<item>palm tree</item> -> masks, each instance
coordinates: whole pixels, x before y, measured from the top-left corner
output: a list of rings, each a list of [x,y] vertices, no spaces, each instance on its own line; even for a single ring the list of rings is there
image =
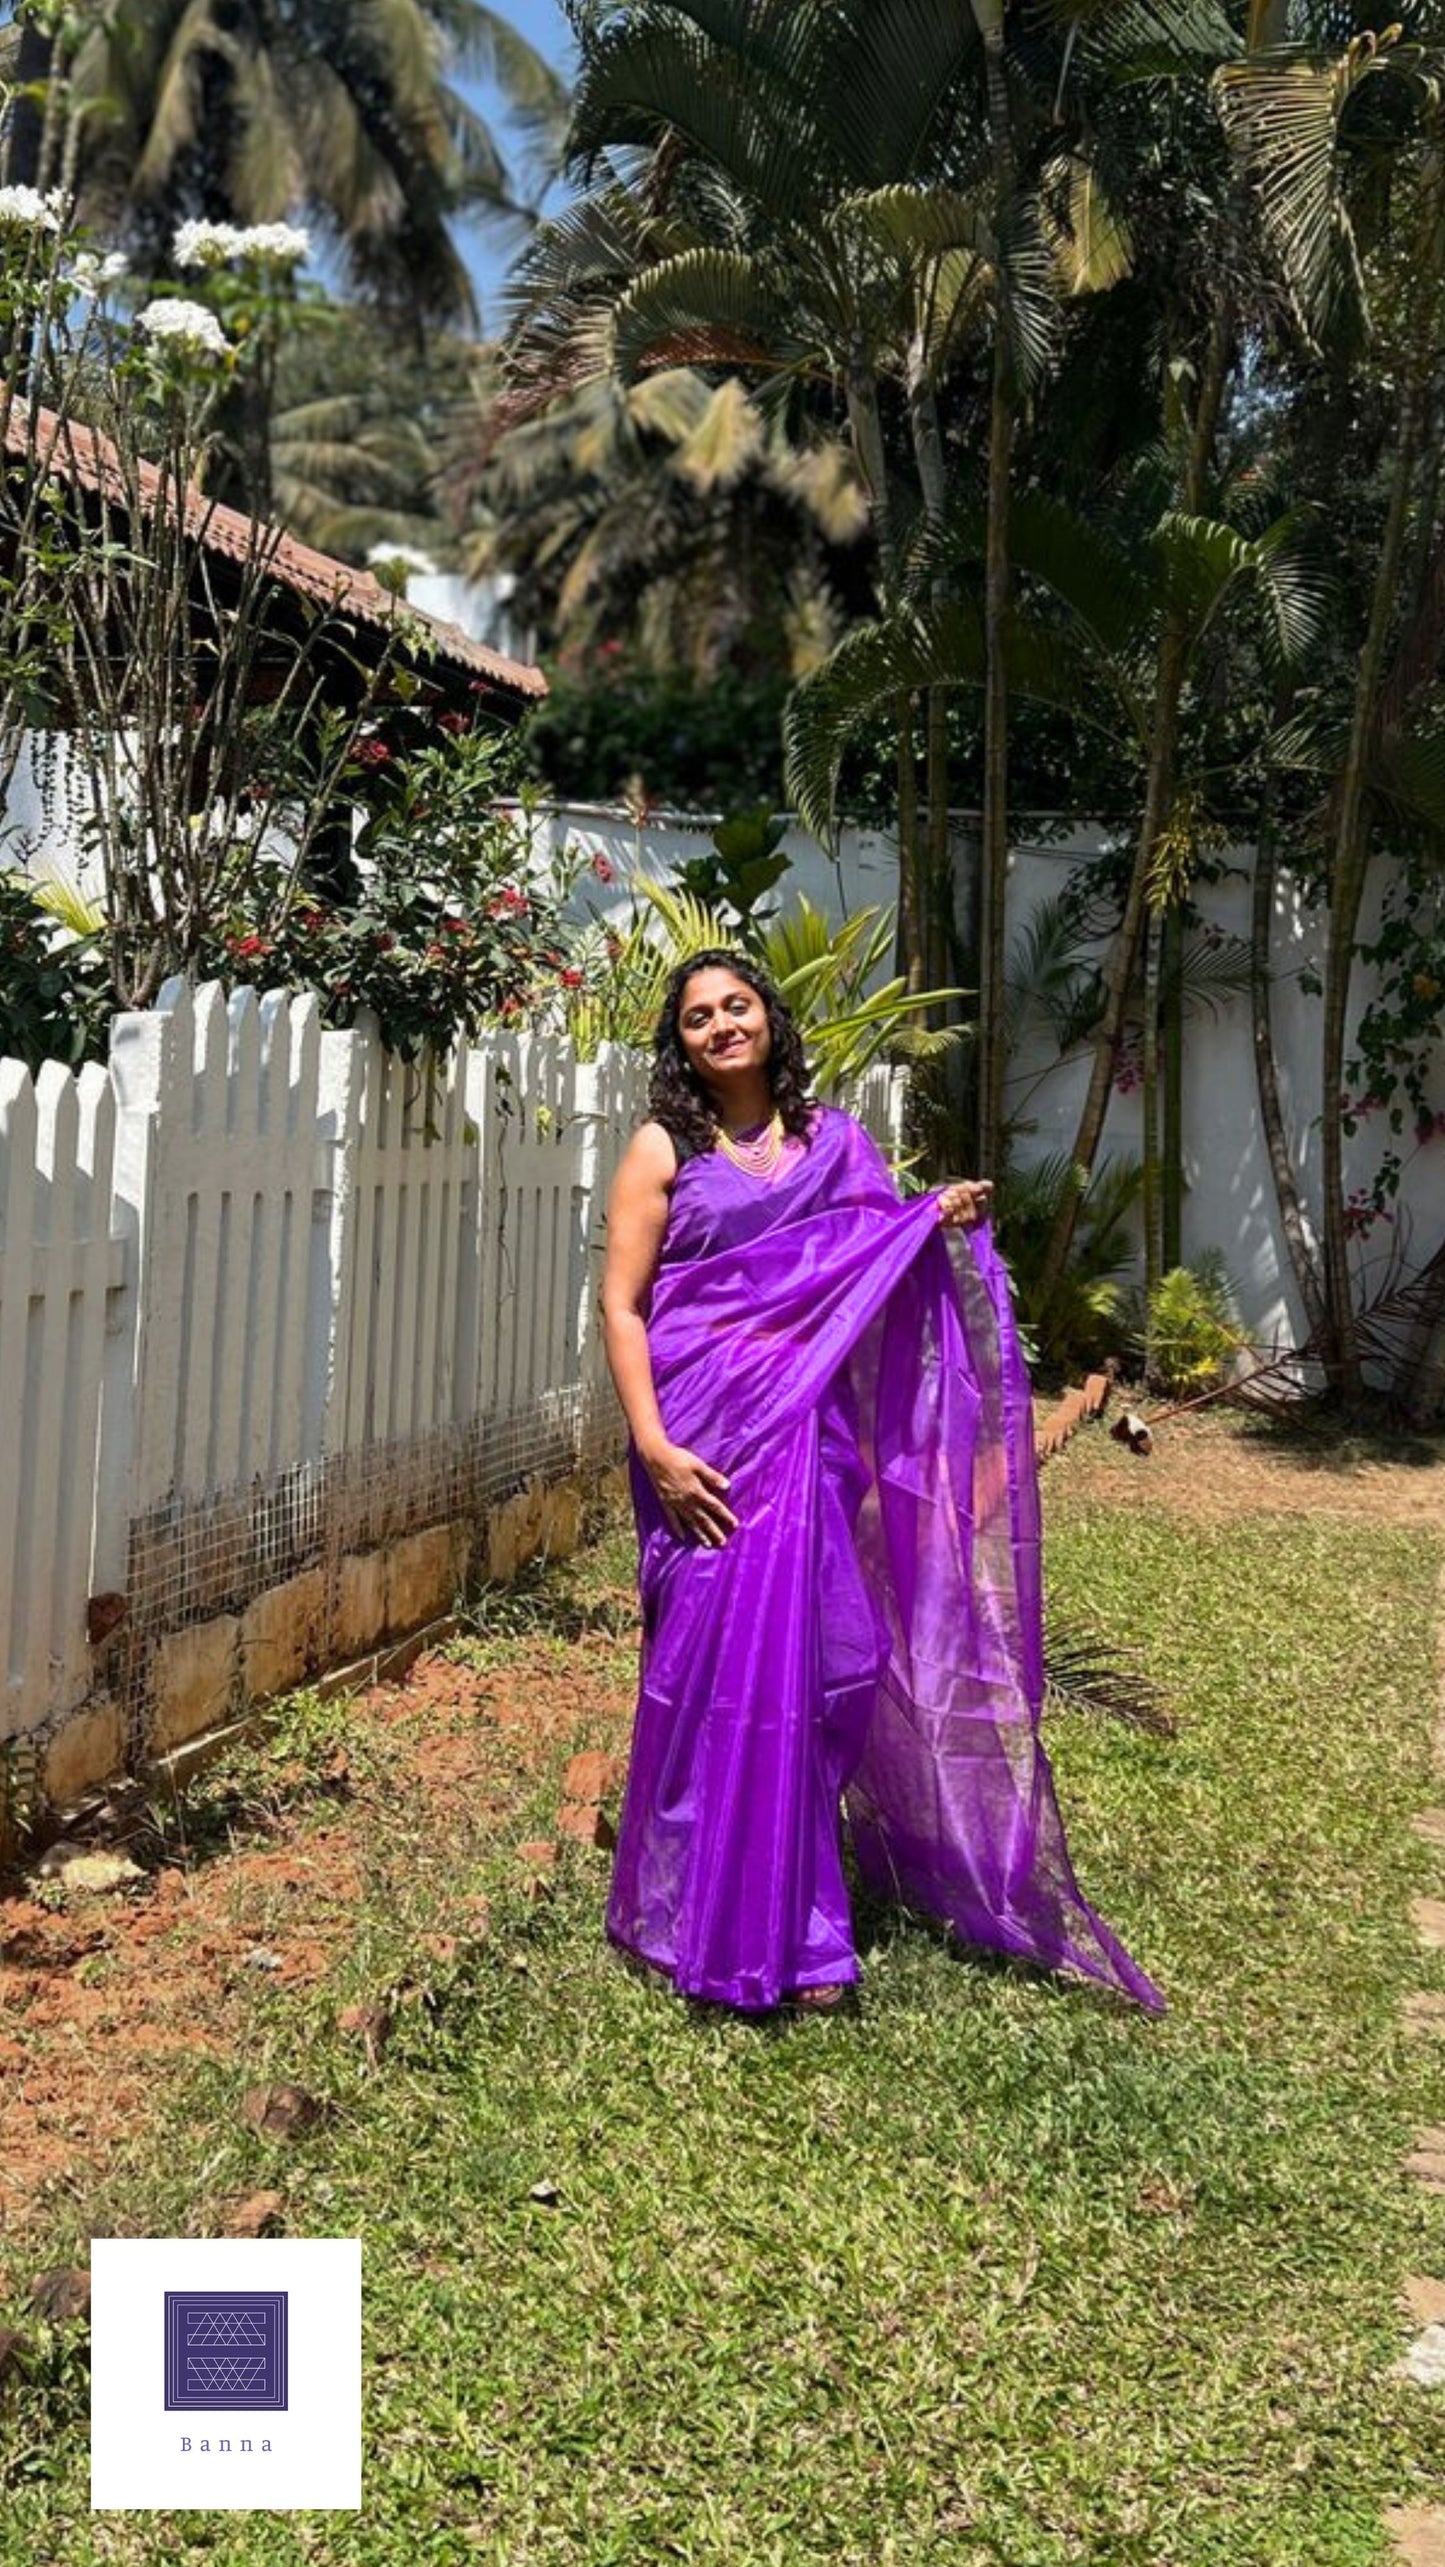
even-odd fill
[[[469,74],[493,77],[539,138],[559,133],[567,98],[562,80],[498,13],[473,0],[312,0],[282,9],[277,0],[116,0],[70,29],[69,91],[82,213],[130,241],[150,274],[167,273],[174,227],[186,217],[249,223],[300,215],[316,226],[356,290],[413,316],[467,319],[475,310],[472,286],[450,228],[453,215],[478,207],[517,210],[508,175],[493,137],[457,84]],[[6,31],[11,60],[27,45],[29,77],[43,77],[32,25]]]
[[[474,353],[468,343],[443,331],[430,332],[424,354],[402,346],[381,320],[351,306],[307,303],[296,310],[278,348],[270,429],[270,466],[276,516],[286,527],[324,552],[361,563],[382,542],[414,548],[449,566],[455,538],[440,503],[439,466],[441,448],[466,387]]]
[[[1384,290],[1394,298],[1401,378],[1364,630],[1354,673],[1345,745],[1329,801],[1330,901],[1321,1043],[1324,1348],[1345,1401],[1356,1404],[1363,1394],[1363,1366],[1350,1266],[1344,1184],[1342,1093],[1353,960],[1377,814],[1393,751],[1397,769],[1407,707],[1439,665],[1440,635],[1426,651],[1411,630],[1407,565],[1413,516],[1425,501],[1424,552],[1434,544],[1438,484],[1421,477],[1430,401],[1442,368],[1440,336],[1445,313],[1445,58],[1407,39],[1398,25],[1384,35],[1358,34],[1339,52],[1299,48],[1244,59],[1222,75],[1221,106],[1305,346],[1362,340],[1369,323],[1361,221],[1379,210],[1382,166],[1395,177],[1394,258],[1384,260]],[[1394,113],[1370,112],[1386,88]]]
[[[714,364],[756,375],[761,401],[811,408],[825,425],[841,410],[870,505],[883,594],[898,593],[915,519],[933,514],[939,458],[934,372],[975,289],[972,260],[932,257],[924,264],[890,240],[865,200],[966,147],[971,73],[981,50],[972,18],[915,0],[644,1],[585,36],[571,148],[584,168],[617,149],[648,152],[647,173],[633,192],[612,181],[543,240],[522,274],[525,299],[512,353],[519,376],[556,392],[609,370],[628,383],[655,366]],[[900,938],[909,983],[921,987],[927,967],[917,851],[912,707],[898,707]],[[934,772],[931,803],[946,810],[946,779]],[[907,418],[889,415],[906,386]]]
[[[868,524],[868,502],[847,447],[820,435],[794,444],[781,417],[764,419],[735,375],[711,384],[693,367],[666,368],[625,387],[602,376],[569,392],[536,415],[493,428],[507,414],[493,365],[482,359],[450,424],[440,485],[461,526],[462,561],[472,576],[509,576],[515,613],[545,648],[584,648],[625,637],[655,670],[684,667],[701,679],[739,655],[797,677],[821,660],[868,591],[854,561]]]
[[[1008,519],[1016,415],[1045,364],[1066,244],[1080,285],[1090,264],[1061,205],[1101,202],[1063,109],[1077,83],[1149,48],[1151,64],[1210,63],[1235,43],[1227,18],[1207,0],[1060,1],[1057,9],[972,0],[968,11],[941,11],[920,0],[763,0],[643,0],[585,44],[572,146],[584,158],[622,147],[652,151],[646,194],[654,238],[633,243],[633,277],[604,295],[593,271],[587,323],[592,359],[630,376],[679,356],[755,367],[768,393],[801,384],[842,404],[873,508],[882,605],[891,612],[919,594],[940,606],[948,584],[939,547],[952,496],[969,470],[961,419],[941,415],[951,379],[983,396],[987,441],[985,852],[979,959],[985,1036],[980,1160],[987,1166],[997,1146],[1009,713],[1002,631],[1009,589]],[[901,957],[916,988],[941,960],[936,919],[948,844],[948,774],[941,698],[926,699],[927,830],[918,850],[911,692],[897,695]],[[1106,207],[1098,232],[1118,273],[1123,236]]]
[[[1039,1308],[1061,1295],[1065,1268],[1057,1240],[1073,1234],[1095,1162],[1127,1012],[1137,1006],[1140,929],[1151,906],[1178,905],[1187,886],[1179,824],[1199,788],[1178,770],[1182,706],[1213,642],[1228,621],[1247,619],[1266,667],[1281,674],[1302,666],[1317,643],[1327,594],[1302,512],[1289,511],[1254,534],[1228,522],[1167,507],[1145,541],[1032,491],[1015,494],[1011,509],[1011,567],[1025,594],[1008,610],[1003,629],[1007,690],[1105,724],[1112,738],[1128,744],[1143,787],[1144,810],[1119,925],[1110,942],[1089,1030],[1092,1087],[1104,1091],[1087,1153],[1077,1142],[1069,1158],[1079,1182],[1049,1194],[1053,1229],[1038,1258]],[[838,764],[851,736],[905,685],[920,689],[986,685],[989,658],[988,609],[976,572],[972,594],[960,590],[943,608],[908,609],[849,635],[821,671],[795,691],[788,722],[788,781],[801,815],[814,826],[829,807]],[[1182,952],[1164,958],[1156,948],[1141,1008],[1146,1048],[1165,1001],[1176,1002],[1185,988]],[[1151,1280],[1160,1268],[1158,1136],[1150,1118],[1142,1176]],[[1167,752],[1168,802],[1159,778]]]

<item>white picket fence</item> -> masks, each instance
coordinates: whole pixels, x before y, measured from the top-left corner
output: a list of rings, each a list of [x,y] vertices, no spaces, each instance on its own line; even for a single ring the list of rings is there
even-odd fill
[[[614,1047],[585,1065],[557,1038],[493,1036],[430,1068],[388,1056],[372,1031],[322,1032],[314,999],[170,983],[153,1011],[116,1020],[108,1068],[0,1067],[0,1739],[50,1735],[92,1692],[97,1647],[115,1617],[146,1642],[210,1614],[233,1612],[312,1561],[451,1519],[512,1488],[618,1452],[622,1429],[606,1373],[595,1303],[603,1209],[617,1160],[645,1106],[646,1061]],[[902,1081],[879,1068],[850,1102],[885,1145],[898,1141]]]

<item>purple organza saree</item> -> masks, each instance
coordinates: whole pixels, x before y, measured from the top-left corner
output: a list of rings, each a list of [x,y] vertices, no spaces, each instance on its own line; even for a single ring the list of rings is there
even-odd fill
[[[614,1941],[667,1971],[684,1993],[760,2010],[792,1991],[858,1977],[840,1846],[841,1799],[864,1881],[952,1925],[963,1939],[1050,1966],[1071,1967],[1154,2008],[1164,2001],[1082,1896],[1073,1874],[1038,1726],[1042,1691],[1039,1512],[1029,1392],[1003,1268],[986,1229],[945,1234],[932,1195],[901,1203],[874,1141],[843,1111],[822,1108],[810,1145],[766,1182],[714,1151],[679,1167],[647,1325],[655,1383],[668,1434],[727,1472],[738,1529],[720,1550],[675,1537],[634,1454],[643,1629],[640,1695],[606,1925]]]

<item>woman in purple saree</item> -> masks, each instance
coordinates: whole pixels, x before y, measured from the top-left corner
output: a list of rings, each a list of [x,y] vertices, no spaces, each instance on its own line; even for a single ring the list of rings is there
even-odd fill
[[[790,1016],[750,961],[718,952],[697,957],[674,976],[658,1027],[651,1119],[630,1143],[610,1199],[603,1305],[609,1359],[630,1429],[643,1628],[640,1690],[607,1919],[609,1936],[691,1996],[751,2010],[836,2000],[859,1975],[839,1838],[843,1808],[863,1882],[946,1923],[965,1941],[1086,1976],[1153,2008],[1164,2001],[1079,1891],[1039,1733],[1042,1686],[1039,1508],[1029,1393],[1004,1271],[987,1229],[987,1187],[958,1184],[903,1203],[874,1142],[846,1112],[809,1102],[801,1043]]]

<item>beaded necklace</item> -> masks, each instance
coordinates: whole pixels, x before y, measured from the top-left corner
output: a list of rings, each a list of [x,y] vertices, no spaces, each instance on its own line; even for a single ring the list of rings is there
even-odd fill
[[[768,1122],[746,1134],[730,1135],[719,1123],[716,1136],[718,1146],[731,1161],[746,1173],[759,1176],[769,1175],[781,1159],[785,1136],[781,1114],[776,1108]]]

